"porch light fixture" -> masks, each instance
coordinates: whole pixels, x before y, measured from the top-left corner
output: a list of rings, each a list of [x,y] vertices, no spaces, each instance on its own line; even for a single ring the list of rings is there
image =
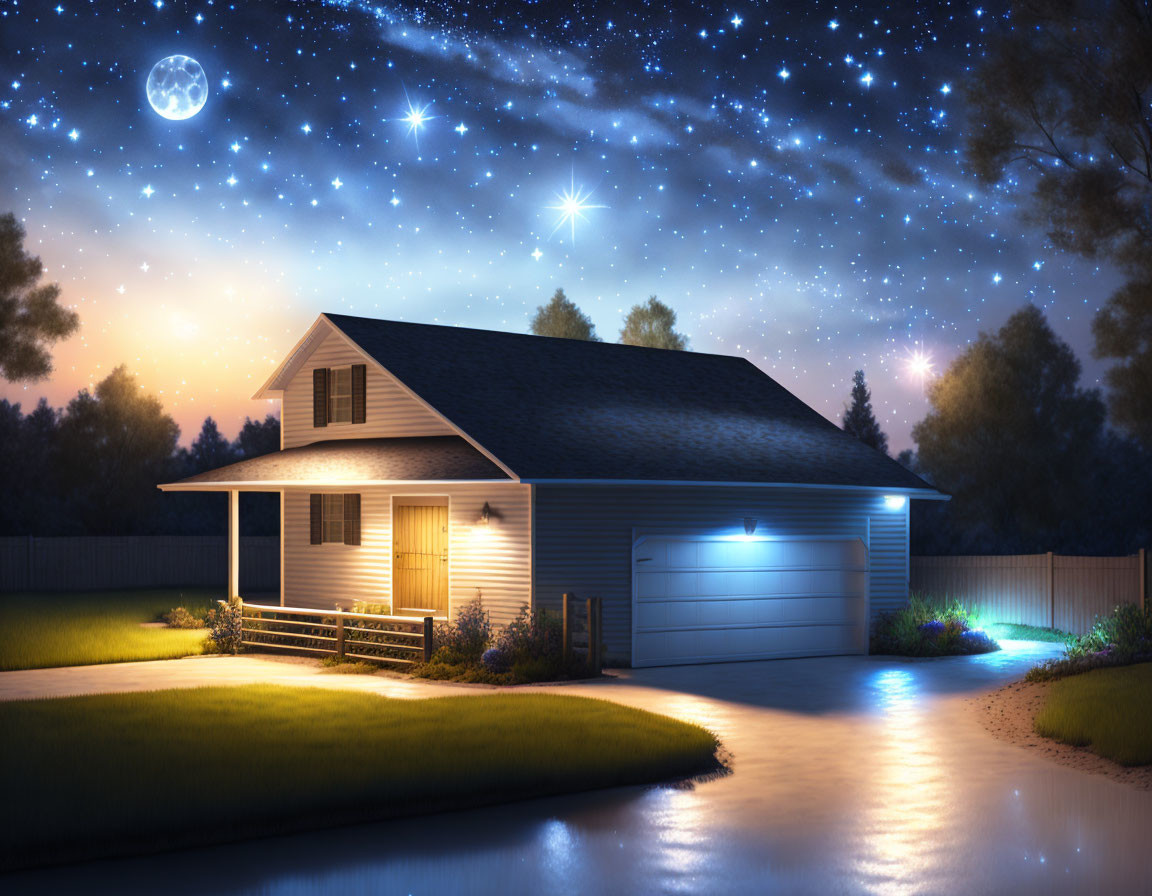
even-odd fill
[[[884,501],[886,508],[896,511],[904,509],[907,499],[905,495],[886,495]]]
[[[487,527],[491,526],[493,521],[501,518],[500,512],[490,507],[489,503],[485,502],[481,510],[477,521],[477,525]]]
[[[747,536],[751,536],[755,533],[758,523],[757,518],[750,517],[746,517],[743,519],[745,535]]]

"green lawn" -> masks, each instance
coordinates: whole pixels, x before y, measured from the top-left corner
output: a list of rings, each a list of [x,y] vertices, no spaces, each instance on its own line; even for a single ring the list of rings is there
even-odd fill
[[[1152,664],[1143,664],[1099,669],[1061,679],[1053,683],[1045,704],[1034,720],[1036,733],[1069,744],[1089,747],[1093,752],[1126,766],[1152,764],[1152,674]]]
[[[1027,640],[1057,643],[1065,643],[1072,635],[1057,629],[1022,624],[1008,623],[993,623],[984,627],[986,632],[996,640]]]
[[[200,653],[205,633],[201,630],[142,628],[141,623],[157,621],[159,615],[177,606],[205,606],[221,595],[216,589],[164,589],[159,590],[76,593],[31,593],[0,596],[0,670],[9,670],[170,658]]]
[[[352,820],[403,815],[545,795],[677,778],[717,770],[715,736],[698,726],[601,700],[544,694],[508,694],[405,700],[316,688],[245,685],[0,703],[0,868],[241,838],[262,833],[313,828]]]

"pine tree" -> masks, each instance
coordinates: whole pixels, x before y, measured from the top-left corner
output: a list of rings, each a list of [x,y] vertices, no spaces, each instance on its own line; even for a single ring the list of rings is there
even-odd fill
[[[590,341],[601,341],[595,332],[595,327],[590,318],[581,312],[577,306],[567,298],[562,288],[558,288],[547,305],[539,306],[529,325],[530,332],[534,335]]]
[[[853,375],[852,402],[845,410],[843,417],[843,429],[857,437],[860,441],[886,454],[888,450],[887,436],[881,429],[872,409],[870,392],[866,384],[864,372],[858,369]]]

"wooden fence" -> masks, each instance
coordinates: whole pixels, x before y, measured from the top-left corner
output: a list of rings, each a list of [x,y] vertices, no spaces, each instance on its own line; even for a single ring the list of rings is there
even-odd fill
[[[102,590],[129,588],[203,586],[227,586],[227,539],[223,536],[102,536],[46,537],[0,537],[0,592]],[[253,536],[240,538],[240,587],[250,592],[279,591],[279,536]]]
[[[1136,555],[1121,557],[1091,557],[1061,556],[1052,554],[996,556],[926,556],[910,558],[910,590],[914,593],[943,597],[956,597],[973,606],[989,621],[1018,623],[1055,628],[1074,633],[1084,633],[1090,628],[1095,616],[1106,614],[1122,603],[1148,606],[1152,555],[1143,549]]]

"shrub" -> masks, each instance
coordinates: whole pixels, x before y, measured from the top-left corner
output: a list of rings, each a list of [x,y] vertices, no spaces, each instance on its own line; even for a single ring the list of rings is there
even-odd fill
[[[872,653],[909,656],[931,656],[964,655],[991,652],[999,649],[999,645],[985,633],[975,628],[977,615],[957,599],[938,601],[915,594],[910,596],[907,606],[897,611],[881,614],[873,631],[870,647]]]
[[[508,672],[511,665],[510,659],[506,651],[500,647],[492,647],[485,651],[481,657],[481,662],[484,667],[491,672],[497,673]]]
[[[193,612],[184,607],[176,607],[162,615],[161,619],[171,628],[186,629],[204,628],[206,624],[205,619],[209,611],[205,608],[198,608]]]
[[[479,662],[491,639],[491,628],[488,615],[483,606],[481,596],[478,592],[475,598],[459,610],[455,619],[449,622],[440,624],[435,633],[435,643],[439,646],[436,653],[444,652],[444,662],[474,664]]]
[[[226,603],[208,610],[206,619],[209,629],[209,634],[205,641],[205,651],[211,653],[238,653],[241,645],[242,635],[242,601],[237,597],[230,597]]]
[[[561,621],[548,615],[543,609],[531,610],[525,605],[516,618],[501,631],[496,640],[496,646],[504,652],[511,665],[525,661],[561,656],[563,648],[563,631]]]
[[[1127,665],[1135,662],[1152,661],[1152,607],[1144,609],[1136,605],[1129,604],[1116,607],[1108,616],[1097,616],[1089,632],[1068,642],[1064,656],[1035,666],[1026,675],[1026,681],[1048,681],[1105,667]]]

